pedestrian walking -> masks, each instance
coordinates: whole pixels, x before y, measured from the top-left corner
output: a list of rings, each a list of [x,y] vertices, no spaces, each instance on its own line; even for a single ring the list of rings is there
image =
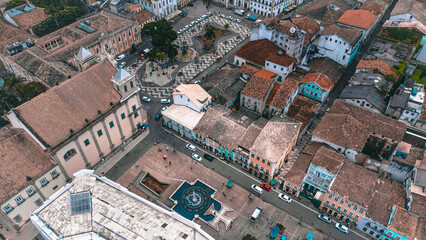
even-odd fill
[[[171,161],[169,161],[169,166],[171,166]]]

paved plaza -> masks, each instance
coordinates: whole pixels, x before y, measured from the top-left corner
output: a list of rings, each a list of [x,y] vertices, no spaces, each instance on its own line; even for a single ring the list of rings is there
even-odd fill
[[[153,147],[130,168],[124,174],[117,182],[128,188],[133,192],[161,205],[172,208],[175,203],[170,198],[184,182],[195,183],[198,179],[216,191],[213,198],[224,206],[219,212],[209,208],[208,212],[210,211],[225,215],[227,220],[235,218],[229,226],[225,225],[225,221],[219,221],[215,223],[217,228],[213,227],[205,221],[196,218],[194,221],[201,225],[203,229],[216,239],[240,239],[247,234],[254,236],[258,239],[266,239],[272,227],[278,224],[282,224],[285,228],[284,234],[290,239],[297,239],[304,236],[309,232],[315,233],[315,239],[326,239],[327,236],[319,232],[312,227],[303,223],[300,220],[269,204],[256,197],[252,200],[247,196],[251,193],[235,184],[230,189],[226,185],[228,179],[218,174],[212,169],[207,168],[183,154],[177,151],[173,152],[172,147],[163,144],[159,144]],[[148,173],[158,181],[168,185],[162,193],[158,194],[142,186],[137,179],[143,174]],[[256,207],[262,207],[263,211],[257,223],[251,223],[248,219]],[[282,204],[288,204],[283,201]],[[157,149],[161,148],[161,152]]]
[[[223,60],[224,56],[250,36],[250,28],[246,26],[224,18],[222,18],[217,15],[214,15],[199,22],[178,37],[174,43],[180,48],[185,41],[187,46],[196,50],[198,56],[190,62],[180,62],[163,70],[167,73],[163,74],[161,69],[155,62],[153,68],[150,62],[144,61],[144,70],[139,72],[142,85],[141,89],[145,92],[153,97],[160,98],[165,98],[170,96],[173,90],[178,84],[190,82],[215,63]],[[215,27],[223,29],[226,24],[229,24],[227,29],[230,33],[218,39],[215,43],[215,50],[211,52],[205,53],[201,50],[202,42],[195,37],[204,35],[205,31],[205,27],[208,23]]]

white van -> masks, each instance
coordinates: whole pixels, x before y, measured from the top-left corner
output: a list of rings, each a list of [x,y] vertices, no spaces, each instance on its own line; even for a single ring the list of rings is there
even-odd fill
[[[244,10],[236,10],[235,9],[234,14],[240,15],[238,16],[243,16],[244,14]]]
[[[117,56],[115,60],[118,62],[123,60],[125,57],[125,56],[126,55],[122,54],[118,56]]]
[[[260,215],[263,210],[263,209],[259,207],[255,207],[257,208],[255,209],[250,217],[250,221],[255,223],[256,221],[257,223],[259,216],[260,218]]]

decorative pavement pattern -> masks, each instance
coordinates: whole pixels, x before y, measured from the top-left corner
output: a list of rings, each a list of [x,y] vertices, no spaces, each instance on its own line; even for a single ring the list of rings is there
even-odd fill
[[[250,36],[250,29],[247,27],[224,18],[220,18],[219,16],[212,16],[209,20],[205,19],[201,21],[179,36],[175,41],[176,45],[180,46],[184,40],[189,46],[193,46],[193,38],[199,35],[204,29],[204,25],[209,21],[223,27],[225,24],[229,24],[229,29],[238,35],[225,39],[219,40],[216,46],[216,55],[212,53],[206,54],[199,57],[198,61],[194,61],[180,69],[176,69],[175,71],[183,72],[181,76],[176,76],[176,81],[172,87],[145,87],[141,86],[141,90],[156,98],[165,98],[171,96],[174,87],[182,83],[186,83],[190,81],[213,64],[213,63],[219,59],[216,56],[225,55],[243,41]],[[138,62],[138,68],[140,67]]]

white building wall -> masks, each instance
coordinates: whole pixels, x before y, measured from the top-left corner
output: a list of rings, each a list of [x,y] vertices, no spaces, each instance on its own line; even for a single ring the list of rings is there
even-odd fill
[[[352,46],[345,40],[336,35],[320,35],[318,46],[318,51],[320,56],[328,57],[333,60],[339,63],[340,65],[347,66],[348,62],[350,59],[351,52]]]
[[[404,14],[390,16],[389,20],[399,22],[417,22],[419,21],[410,14],[408,13]]]
[[[200,112],[204,105],[201,108],[196,106],[195,103],[190,100],[186,95],[182,94],[176,95],[178,94],[174,95],[173,96],[173,103],[177,105],[187,106],[189,108],[195,111]],[[206,102],[205,105],[207,104]]]
[[[381,113],[378,109],[373,106],[368,102],[363,99],[341,99],[343,100],[351,103],[364,108],[367,109],[372,110],[378,113]]]
[[[246,63],[246,60],[242,58],[235,55],[234,56],[234,64],[239,65],[237,66],[241,66]]]
[[[278,82],[281,83],[283,83],[288,75],[293,69],[293,67],[294,63],[293,63],[288,67],[277,64],[269,61],[265,61],[265,65],[264,69],[268,70],[277,74],[282,78],[278,78]]]

